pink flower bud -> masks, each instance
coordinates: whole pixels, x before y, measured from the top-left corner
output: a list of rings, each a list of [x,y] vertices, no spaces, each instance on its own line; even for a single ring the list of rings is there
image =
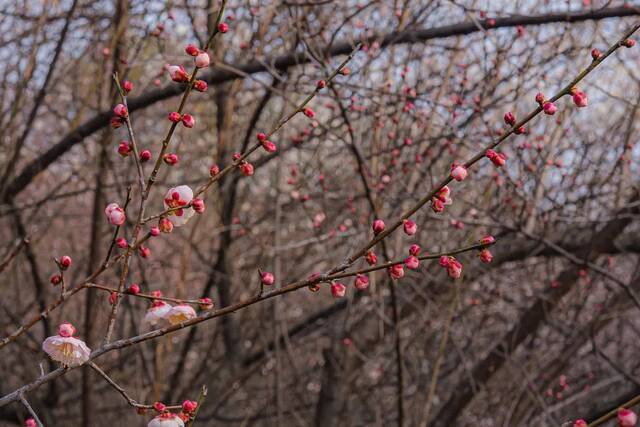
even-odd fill
[[[204,212],[206,208],[205,204],[203,200],[203,199],[198,198],[194,198],[192,201],[192,206],[195,212],[200,214]]]
[[[272,153],[276,151],[277,149],[276,145],[273,142],[266,140],[261,142],[262,146],[267,152]]]
[[[412,244],[409,249],[409,254],[417,257],[420,252],[421,248],[420,246],[416,244]]]
[[[443,202],[440,199],[434,198],[432,200],[431,206],[432,210],[436,213],[440,213],[444,211],[445,206]]]
[[[540,93],[537,93],[535,99],[538,104],[543,105],[545,101],[545,97],[544,94]]]
[[[51,284],[54,286],[55,286],[61,283],[62,279],[62,276],[59,274],[53,274],[50,279]]]
[[[215,164],[211,166],[209,170],[210,176],[213,177],[217,175],[220,171],[219,167]]]
[[[126,217],[124,210],[116,203],[110,203],[105,209],[105,213],[109,221],[113,225],[120,226],[124,224]]]
[[[126,141],[121,141],[118,146],[118,153],[123,157],[128,157],[133,150],[133,146]]]
[[[76,329],[75,328],[71,323],[65,322],[61,324],[60,323],[58,330],[58,335],[62,337],[67,337],[65,338],[71,337],[76,333]]]
[[[385,230],[385,224],[383,220],[377,219],[373,222],[372,227],[373,231],[375,235],[379,234]]]
[[[188,413],[192,413],[196,409],[198,404],[197,403],[196,401],[185,400],[182,404],[182,408],[184,412]]]
[[[148,247],[142,246],[139,249],[139,255],[143,258],[147,258],[150,256],[151,252],[151,251]]]
[[[591,54],[593,60],[596,60],[600,58],[602,54],[601,53],[597,48],[593,48],[595,49],[592,49]]]
[[[140,287],[138,284],[134,283],[132,283],[127,289],[127,291],[129,294],[136,295],[140,293]]]
[[[116,116],[123,118],[127,118],[128,116],[128,111],[127,107],[123,104],[118,104],[114,107],[113,111]]]
[[[27,427],[37,427],[37,425],[36,421],[32,418],[29,418],[25,421],[24,426]]]
[[[252,164],[247,162],[242,162],[239,166],[240,169],[242,174],[246,176],[252,176],[254,173],[254,168]]]
[[[407,257],[404,262],[408,269],[415,270],[419,267],[419,260],[416,256],[410,255],[412,256]]]
[[[500,167],[504,166],[506,162],[506,157],[504,154],[495,152],[494,150],[488,149],[486,152],[486,156],[495,166]]]
[[[116,240],[116,244],[119,248],[124,249],[128,247],[128,244],[126,239],[122,237],[121,237],[117,239]]]
[[[222,22],[218,24],[218,31],[223,34],[227,32],[229,28],[229,26],[227,23],[223,22]]]
[[[165,405],[161,402],[155,402],[153,403],[153,407],[157,412],[161,413],[165,411],[166,409],[166,405]]]
[[[188,44],[185,48],[185,52],[189,55],[194,57],[198,55],[200,51],[199,50],[196,46],[192,44]]]
[[[111,305],[115,305],[118,296],[117,293],[112,291],[110,294],[109,298],[109,302]]]
[[[159,220],[158,224],[158,228],[161,232],[166,233],[170,233],[173,231],[174,225],[168,218],[164,217]]]
[[[172,166],[178,163],[179,159],[178,155],[174,153],[168,153],[163,156],[163,160],[167,165]]]
[[[545,114],[549,115],[553,115],[556,113],[557,109],[557,108],[554,103],[550,102],[545,102],[543,105],[543,110]]]
[[[493,236],[489,235],[483,237],[480,241],[481,244],[486,245],[492,244],[495,242],[495,238]]]
[[[306,107],[302,110],[306,117],[307,116],[309,118],[314,118],[315,114],[315,113],[311,108],[307,107]]]
[[[452,166],[451,173],[451,177],[457,181],[461,181],[465,179],[467,177],[468,173],[466,167],[463,165],[456,165],[455,162]]]
[[[115,116],[110,119],[110,125],[113,129],[117,129],[121,127],[124,123],[124,119],[120,118],[122,117]]]
[[[505,112],[504,119],[505,123],[512,126],[516,123],[516,119],[513,113],[511,112],[507,112],[506,114]]]
[[[627,39],[622,42],[622,46],[629,48],[630,48],[634,47],[636,42],[632,39]]]
[[[368,288],[369,284],[369,280],[367,276],[360,274],[359,273],[356,277],[355,282],[354,281],[355,287],[359,290],[364,290]]]
[[[338,72],[341,74],[345,76],[351,75],[350,74],[350,68],[346,67],[344,67]]]
[[[154,226],[150,228],[149,233],[152,237],[156,237],[160,234],[160,230],[158,227]]]
[[[588,424],[583,419],[579,419],[574,422],[573,427],[588,427]]]
[[[70,256],[65,255],[60,258],[59,264],[61,269],[65,270],[72,264],[72,260]]]
[[[126,80],[121,83],[121,86],[126,95],[127,94],[132,91],[134,87],[133,83],[127,80]]]
[[[148,150],[143,150],[139,155],[140,162],[144,163],[150,160],[152,156],[151,152]]]
[[[195,125],[195,119],[192,115],[188,114],[184,114],[182,117],[182,122],[185,127],[189,128],[193,128]]]
[[[173,66],[166,67],[168,71],[172,80],[176,82],[183,83],[188,81],[189,80],[189,76],[183,66],[177,66],[173,65]]]
[[[210,58],[207,52],[201,52],[196,56],[195,61],[196,67],[200,68],[204,68],[208,67],[210,63]]]
[[[489,263],[492,261],[493,257],[493,256],[489,250],[490,249],[482,249],[479,254],[479,256],[480,260],[484,263]]]
[[[170,121],[176,123],[181,121],[182,119],[181,115],[177,112],[171,112],[170,114],[169,112],[168,118]]]
[[[371,265],[375,265],[377,262],[377,256],[372,251],[368,251],[365,255],[365,259],[368,264]]]
[[[417,231],[417,224],[413,221],[409,219],[407,219],[403,221],[403,225],[404,231],[407,235],[411,236],[415,234]]]
[[[404,277],[404,268],[402,264],[394,264],[388,268],[388,273],[393,280],[398,280]]]
[[[273,274],[269,272],[261,272],[260,275],[261,281],[263,285],[270,286],[274,284],[275,280],[275,278]]]
[[[200,309],[203,310],[211,310],[214,306],[213,302],[212,302],[211,298],[205,297],[198,300]]]
[[[201,92],[206,92],[208,88],[208,84],[205,81],[201,80],[196,80],[194,83],[193,88],[198,91]]]
[[[265,141],[267,138],[266,134],[262,132],[259,132],[257,135],[257,139],[261,142]]]
[[[325,88],[327,84],[325,80],[319,80],[317,83],[316,87],[319,89],[321,89]]]
[[[618,425],[621,427],[632,427],[636,425],[637,421],[637,415],[633,411],[623,408],[618,409],[617,417]]]
[[[576,106],[580,108],[585,107],[586,107],[588,103],[588,99],[586,93],[585,93],[581,91],[576,91],[573,95],[573,101]]]
[[[345,296],[346,290],[346,286],[343,284],[339,282],[333,282],[331,285],[331,291],[332,295],[336,298],[341,298]]]

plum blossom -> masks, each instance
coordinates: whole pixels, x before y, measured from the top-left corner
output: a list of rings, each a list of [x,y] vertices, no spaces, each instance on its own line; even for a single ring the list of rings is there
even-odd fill
[[[403,221],[403,225],[404,231],[407,235],[411,236],[415,234],[417,231],[417,224],[413,221],[409,219],[407,219]]]
[[[105,213],[109,221],[113,225],[120,226],[124,224],[126,217],[124,210],[116,203],[110,203],[105,209]]]
[[[458,165],[454,163],[454,165],[452,165],[451,172],[451,176],[454,180],[458,181],[462,181],[463,180],[467,177],[468,173],[467,168],[463,165]]]
[[[462,264],[458,261],[452,256],[441,256],[439,262],[441,266],[447,269],[448,275],[452,278],[456,279],[461,276],[462,268]]]
[[[444,186],[432,199],[431,207],[434,212],[439,213],[443,212],[446,205],[452,204],[452,200],[450,197],[450,190],[448,186]]]
[[[164,323],[169,312],[171,311],[172,307],[171,305],[163,301],[159,300],[155,300],[147,311],[144,318],[143,322],[148,325],[152,327]]]
[[[164,200],[164,209],[179,208],[169,213],[170,219],[174,226],[181,226],[187,223],[187,221],[196,213],[192,207],[181,208],[188,205],[193,200],[193,191],[188,185],[182,185],[181,186],[170,188],[165,195]]]
[[[388,272],[392,279],[397,280],[401,279],[404,275],[404,268],[402,264],[397,264],[393,265],[388,268]]]
[[[414,270],[418,269],[419,265],[419,260],[416,256],[410,255],[412,256],[407,257],[404,262],[408,269]]]
[[[336,298],[341,298],[345,296],[346,290],[346,286],[343,284],[339,282],[335,282],[331,284],[331,291],[332,295]]]
[[[637,421],[637,415],[631,410],[623,408],[620,408],[617,413],[617,419],[619,427],[632,427],[636,425]]]
[[[147,427],[184,427],[185,425],[182,419],[176,414],[174,414],[169,412],[165,412],[153,418],[148,424]]]
[[[43,350],[48,354],[50,358],[67,366],[79,366],[89,360],[91,351],[83,341],[72,336],[76,330],[72,324],[66,322],[59,325],[58,334],[45,339],[42,345]]]
[[[184,304],[180,304],[175,306],[174,306],[168,311],[166,315],[166,319],[171,325],[175,325],[186,321],[196,317],[197,315],[195,311],[191,306]]]
[[[368,288],[369,284],[369,280],[367,276],[360,274],[359,273],[356,277],[355,282],[354,281],[355,287],[359,290],[364,290]]]
[[[186,82],[189,80],[189,76],[183,66],[178,66],[172,65],[167,67],[167,69],[169,73],[172,80],[176,82]]]

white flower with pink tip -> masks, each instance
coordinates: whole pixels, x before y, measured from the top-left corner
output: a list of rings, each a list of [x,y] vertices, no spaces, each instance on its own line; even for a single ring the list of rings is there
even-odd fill
[[[169,412],[165,412],[153,418],[148,424],[147,427],[184,427],[185,425],[182,419],[177,415]]]
[[[47,353],[52,360],[59,362],[66,366],[79,366],[89,360],[91,351],[83,341],[72,336],[76,331],[72,324],[68,323],[63,323],[59,326],[58,335],[53,336],[46,338],[42,345],[43,350]]]
[[[123,225],[126,219],[126,215],[123,209],[116,203],[110,203],[105,209],[105,213],[110,223],[113,225],[119,226]]]
[[[174,209],[168,214],[170,220],[174,226],[182,226],[196,213],[192,207],[183,207],[189,205],[193,198],[193,191],[188,185],[182,185],[177,187],[169,189],[165,195],[164,200],[164,209]]]
[[[163,301],[159,300],[154,300],[151,306],[147,311],[144,318],[144,323],[152,327],[160,324],[165,322],[168,314],[171,311],[172,307],[171,305]]]
[[[185,304],[181,304],[172,307],[170,311],[166,314],[165,318],[171,325],[175,325],[186,321],[196,317],[197,316],[195,310],[190,306]]]

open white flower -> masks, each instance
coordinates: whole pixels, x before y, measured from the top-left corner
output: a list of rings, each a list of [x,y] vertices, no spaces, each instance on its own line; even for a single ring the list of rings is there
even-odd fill
[[[83,341],[72,336],[76,330],[70,323],[63,323],[59,326],[58,335],[53,336],[46,338],[42,345],[43,350],[55,361],[59,362],[66,366],[78,366],[83,364],[89,359],[91,351]]]
[[[190,207],[186,208],[180,208],[189,204],[193,198],[193,191],[188,185],[182,185],[177,187],[169,189],[165,195],[164,200],[164,209],[175,208],[179,208],[169,213],[169,220],[176,226],[180,226],[185,224],[195,213],[194,209]]]
[[[181,304],[175,306],[167,313],[166,318],[169,323],[173,325],[183,322],[196,317],[197,315],[195,311],[191,306],[185,304]]]
[[[171,311],[172,307],[171,305],[163,301],[159,300],[155,300],[147,311],[143,321],[150,326],[155,326],[162,323],[166,321],[167,314]]]
[[[168,412],[166,412],[159,415],[154,418],[149,422],[147,427],[184,427],[185,425],[182,419],[178,415]]]

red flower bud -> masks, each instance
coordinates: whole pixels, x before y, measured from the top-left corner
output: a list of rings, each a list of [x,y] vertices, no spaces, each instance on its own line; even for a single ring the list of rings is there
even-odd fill
[[[218,24],[218,31],[223,34],[227,32],[229,28],[229,26],[227,23],[223,22],[222,22]]]
[[[208,88],[208,84],[205,81],[201,80],[196,80],[194,83],[193,88],[198,91],[201,92],[206,92]]]
[[[372,227],[374,234],[379,234],[385,230],[385,224],[383,220],[378,219],[373,222]]]
[[[512,126],[516,123],[516,119],[512,112],[508,112],[506,114],[505,112],[504,119],[505,123]]]
[[[171,112],[170,114],[169,112],[168,118],[170,121],[175,123],[180,122],[182,118],[180,114],[177,112]]]
[[[140,293],[140,287],[138,284],[134,283],[132,283],[127,289],[127,291],[129,294],[136,295]]]
[[[118,104],[114,107],[113,111],[116,116],[123,118],[127,118],[128,116],[128,111],[127,107],[123,104]]]
[[[189,128],[193,128],[195,125],[195,119],[192,115],[188,114],[184,114],[182,117],[182,122],[185,127]]]
[[[168,153],[163,156],[163,161],[170,166],[172,166],[178,163],[179,159],[177,154],[173,153]]]
[[[65,270],[72,264],[72,260],[70,256],[65,255],[60,258],[59,264],[61,269]]]
[[[192,44],[188,44],[185,48],[185,52],[189,55],[194,57],[198,55],[200,51],[199,50],[196,46]]]
[[[142,150],[144,151],[140,152],[139,157],[140,161],[144,163],[145,162],[150,160],[152,156],[151,152],[148,150]]]
[[[126,80],[121,83],[121,86],[126,95],[127,94],[132,91],[134,86],[133,83],[127,80]]]

